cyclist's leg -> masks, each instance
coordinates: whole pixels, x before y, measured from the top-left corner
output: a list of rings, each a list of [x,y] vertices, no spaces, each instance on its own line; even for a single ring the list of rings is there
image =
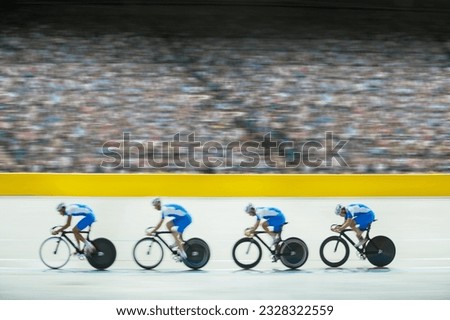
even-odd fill
[[[369,213],[365,214],[362,214],[355,217],[354,221],[355,225],[354,224],[354,229],[357,234],[359,239],[363,239],[362,234],[373,221],[374,219],[374,215]]]
[[[354,231],[355,232],[358,239],[359,240],[363,239],[362,238],[362,232],[359,228],[358,225],[359,225],[356,220],[356,218],[352,220],[351,219],[350,226],[349,224],[350,229]]]
[[[180,224],[179,226],[180,220],[176,219],[173,219],[175,220],[168,221],[166,225],[168,230],[170,231],[175,241],[176,246],[179,248],[183,249],[183,241],[181,240],[181,236],[182,232],[180,232]],[[181,229],[184,230],[184,228]]]
[[[261,224],[261,225],[265,232],[267,233],[273,238],[275,237],[275,233],[272,231],[273,229],[272,225],[270,224],[269,220],[265,221]]]
[[[84,243],[89,251],[93,251],[94,248],[92,244],[83,237],[83,235],[79,232],[90,226],[95,220],[95,219],[92,215],[88,215],[78,222],[78,223],[72,230],[76,239],[79,250],[80,248],[80,242]]]
[[[281,236],[282,228],[284,224],[284,220],[283,222],[277,224],[273,226],[273,233],[275,234],[273,244],[275,247],[281,240]]]
[[[72,228],[73,233],[77,244],[78,249],[81,250],[80,243],[81,242],[85,243],[83,242],[85,241],[84,237],[80,234],[80,231],[78,227],[76,226]]]
[[[262,226],[265,231],[275,239],[279,234],[285,221],[284,217],[280,216],[276,216],[270,218],[263,223]]]
[[[177,238],[177,232],[175,231],[177,228],[176,226],[175,228],[174,222],[175,221],[171,220],[166,223],[167,231],[168,229],[171,233],[175,241],[175,243],[177,243],[178,245]]]
[[[356,217],[355,216],[354,230],[358,236],[359,242],[354,246],[359,247],[365,244],[368,240],[367,234],[364,238],[362,234],[367,228],[372,221],[373,223],[373,215],[368,214],[364,214]]]
[[[280,239],[281,225],[277,224],[277,221],[275,220],[269,220],[271,221],[267,221],[263,222],[262,226],[265,231],[272,237],[272,242],[271,246],[275,246],[279,243]]]
[[[184,231],[192,222],[192,220],[190,216],[185,216],[179,221],[178,226],[177,233],[178,231],[178,238],[180,242],[181,246],[181,247],[184,251],[184,242],[182,238],[182,235]]]
[[[183,259],[187,259],[187,256],[185,252],[184,243],[182,239],[182,235],[185,229],[192,221],[190,217],[191,216],[184,216],[184,217],[174,220],[173,221],[173,226],[171,229],[172,233],[174,236],[178,246],[180,255]]]

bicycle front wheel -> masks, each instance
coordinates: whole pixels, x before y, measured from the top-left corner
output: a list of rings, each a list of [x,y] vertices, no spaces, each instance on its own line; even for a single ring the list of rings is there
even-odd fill
[[[135,246],[133,250],[133,257],[136,263],[141,267],[148,270],[152,269],[158,266],[162,261],[164,254],[163,248],[161,244],[153,238],[147,237],[138,241]]]
[[[307,246],[303,240],[293,237],[292,237],[287,239],[282,243],[280,248],[279,255],[281,261],[285,266],[289,268],[294,269],[301,267],[307,260],[308,256],[308,250]]]
[[[93,246],[96,248],[96,251],[90,255],[86,256],[89,263],[93,267],[99,270],[103,270],[109,268],[114,262],[116,258],[116,249],[113,243],[109,240],[105,238],[99,238],[92,241]]]
[[[369,240],[365,248],[365,254],[370,263],[374,265],[379,267],[383,267],[391,263],[394,258],[396,253],[396,249],[394,244],[392,240],[387,237],[383,236],[377,236]]]
[[[320,256],[323,262],[327,265],[331,267],[338,267],[344,264],[347,260],[349,256],[350,250],[348,245],[346,241],[341,238],[337,236],[331,236],[326,239],[322,242],[320,249]]]
[[[51,237],[45,240],[40,247],[39,253],[41,261],[48,267],[52,269],[58,269],[66,265],[70,258],[70,249],[68,244],[65,240],[60,237]]]
[[[209,260],[210,256],[210,252],[209,247],[206,242],[201,239],[197,238],[194,238],[187,240],[184,246],[187,257],[188,258],[183,260],[185,265],[192,269],[199,269],[206,265]]]
[[[262,255],[262,251],[261,247],[257,241],[251,238],[241,238],[234,246],[232,252],[233,259],[238,266],[245,269],[249,269],[254,267],[260,262]]]

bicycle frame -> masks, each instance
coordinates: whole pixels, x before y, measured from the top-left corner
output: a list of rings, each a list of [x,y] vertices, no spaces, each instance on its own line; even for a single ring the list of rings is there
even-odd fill
[[[327,265],[331,267],[339,267],[347,261],[350,251],[350,245],[356,250],[360,258],[364,260],[367,259],[369,262],[377,267],[383,267],[389,264],[393,261],[396,252],[395,245],[388,237],[382,235],[378,235],[374,237],[369,236],[372,224],[369,224],[366,230],[364,230],[366,233],[366,240],[364,245],[356,247],[355,241],[354,241],[349,237],[348,232],[354,230],[350,228],[343,230],[337,235],[327,237],[322,243],[319,251],[322,261]],[[332,225],[330,230],[334,231],[338,225]]]
[[[83,254],[84,251],[79,248],[78,247],[71,238],[66,235],[69,234],[73,234],[73,231],[62,231],[59,237],[60,237],[60,239],[64,238],[76,251],[76,253],[81,254]],[[89,242],[90,240],[89,235],[91,230],[90,228],[86,231],[80,231],[80,233],[86,234],[86,238]]]
[[[275,249],[272,250],[270,246],[258,235],[261,234],[267,234],[267,232],[263,231],[255,231],[253,234],[252,238],[257,238],[262,245],[267,248],[272,255],[276,255],[278,257],[281,255],[277,252],[277,248],[280,247],[277,245]],[[280,243],[284,240],[281,239],[281,231],[280,234],[280,239],[279,243]]]
[[[116,258],[116,250],[114,245],[109,239],[103,238],[99,238],[92,240],[90,238],[91,227],[79,232],[84,234],[84,238],[92,243],[94,251],[85,253],[86,245],[78,244],[74,237],[69,235],[75,233],[72,231],[67,231],[63,230],[56,234],[53,232],[61,227],[57,226],[52,228],[52,236],[43,241],[39,250],[39,254],[42,261],[45,265],[52,269],[58,269],[66,265],[72,255],[77,255],[80,260],[84,260],[86,258],[90,265],[99,270],[103,270],[109,268],[114,262]],[[71,253],[71,246],[75,251]]]
[[[308,257],[308,249],[305,243],[300,238],[294,237],[289,237],[283,240],[281,236],[282,230],[278,230],[276,239],[278,240],[275,245],[262,237],[261,234],[267,234],[265,230],[253,231],[249,234],[249,229],[245,230],[246,237],[240,238],[234,245],[232,251],[232,256],[235,263],[243,269],[249,269],[255,267],[261,261],[264,247],[270,252],[272,262],[276,262],[281,259],[282,264],[291,269],[296,269],[302,266],[306,261]]]
[[[257,231],[255,232],[254,233],[252,237],[255,238],[257,238],[260,242],[264,246],[272,253],[274,253],[274,252],[267,244],[259,235],[260,234],[267,233],[263,231]]]
[[[356,247],[355,246],[356,242],[353,241],[346,233],[350,231],[354,231],[351,229],[345,229],[340,232],[339,237],[342,238],[346,239],[351,245],[353,247],[362,255],[366,254],[365,253],[365,246],[362,246],[362,248]],[[366,237],[368,240],[366,243],[371,240],[369,235],[371,227],[371,225],[370,223],[366,230]],[[339,243],[336,243],[336,247],[338,244]]]
[[[149,237],[158,239],[170,250],[172,254],[177,254],[177,253],[176,249],[170,247],[170,245],[159,235],[162,234],[171,234],[171,231],[156,231],[154,236],[149,236]],[[183,242],[185,241],[181,238]]]

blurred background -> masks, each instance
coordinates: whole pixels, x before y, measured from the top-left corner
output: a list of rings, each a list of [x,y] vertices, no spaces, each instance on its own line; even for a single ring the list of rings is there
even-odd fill
[[[261,0],[69,1],[33,1],[18,0],[0,4],[0,172],[118,172],[289,173],[406,173],[450,172],[450,1],[382,0],[377,1],[339,0],[331,1]],[[178,133],[183,142],[194,136],[199,145],[213,148],[175,149],[168,145]],[[256,148],[239,152],[232,148],[247,141],[261,142]],[[221,165],[208,167],[202,160],[212,154]],[[246,167],[239,164],[250,157],[260,157],[261,161]],[[196,161],[185,161],[185,166],[178,165],[173,160],[195,157]],[[340,156],[329,161],[333,151]],[[235,157],[233,161],[223,160],[231,154]],[[265,143],[269,133],[271,144]]]

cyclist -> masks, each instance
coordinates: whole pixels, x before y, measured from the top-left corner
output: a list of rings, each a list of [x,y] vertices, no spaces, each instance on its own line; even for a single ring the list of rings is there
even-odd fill
[[[95,251],[95,247],[88,240],[84,238],[80,232],[81,231],[91,225],[96,219],[94,214],[91,208],[86,205],[82,204],[71,204],[67,205],[64,203],[60,203],[57,207],[57,211],[63,216],[67,216],[67,220],[65,225],[60,228],[53,231],[52,234],[55,235],[62,231],[66,229],[70,226],[72,221],[72,217],[77,216],[81,216],[82,218],[76,225],[72,230],[77,243],[79,249],[81,250],[80,246],[80,242],[84,243],[85,245],[84,253],[88,255]]]
[[[338,204],[335,209],[335,214],[345,218],[344,222],[342,225],[334,227],[332,230],[339,233],[345,229],[349,227],[355,232],[359,242],[355,244],[355,247],[359,247],[364,245],[368,241],[367,237],[363,237],[362,234],[367,228],[375,219],[375,214],[370,208],[363,204],[351,204],[347,206],[341,205],[343,204]]]
[[[251,227],[246,230],[246,234],[251,235],[257,229],[261,222],[261,220],[265,220],[261,225],[265,232],[269,234],[273,238],[272,246],[276,246],[280,240],[280,234],[282,230],[282,226],[284,225],[286,220],[284,215],[281,210],[271,207],[256,207],[251,204],[248,204],[244,211],[251,216],[256,216],[256,223]]]
[[[172,234],[176,242],[170,247],[172,248],[177,247],[179,255],[184,259],[188,259],[184,249],[184,243],[182,239],[182,235],[186,227],[191,224],[192,220],[191,216],[182,206],[175,204],[170,204],[162,205],[160,198],[155,198],[152,202],[152,204],[156,210],[161,211],[161,219],[155,227],[150,231],[146,233],[150,236],[153,235],[161,226],[165,218],[173,218],[166,223],[167,228]]]

